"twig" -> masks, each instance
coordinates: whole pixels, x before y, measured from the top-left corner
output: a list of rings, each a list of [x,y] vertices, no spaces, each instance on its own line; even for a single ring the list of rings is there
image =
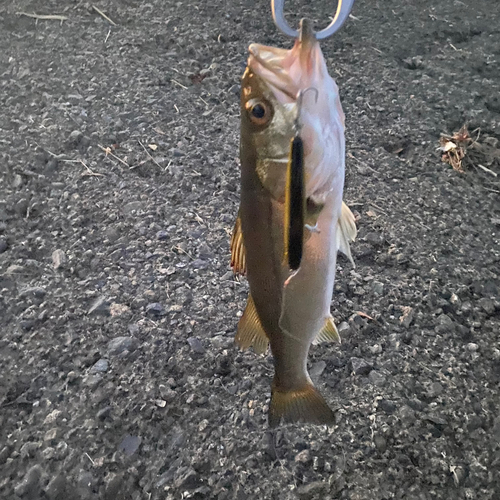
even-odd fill
[[[177,85],[186,90],[188,89],[188,88],[177,81],[173,79],[171,79],[172,82]]]
[[[125,161],[117,156],[111,152],[111,148],[106,148],[99,144],[98,145],[98,146],[102,151],[106,153],[106,156],[110,155],[111,156],[129,168],[131,168],[129,164]]]
[[[106,36],[104,43],[106,44],[109,37],[111,33],[111,29],[110,28]]]
[[[79,161],[87,170],[87,172],[82,174],[82,176],[96,176],[94,177],[104,176],[103,174],[97,173],[91,170],[83,161],[84,160],[79,160]]]
[[[477,167],[481,168],[484,171],[488,173],[489,173],[495,177],[499,176],[498,175],[497,173],[480,164],[477,164]]]
[[[94,5],[92,5],[93,9],[105,19],[113,25],[116,26],[118,25],[112,20],[97,7]]]
[[[67,16],[57,15],[43,15],[32,13],[20,12],[16,12],[17,15],[19,15],[42,20],[58,20],[62,22],[63,21],[68,19],[68,17]]]
[[[157,165],[161,170],[162,168],[154,158],[147,150],[145,146],[144,146],[140,140],[138,141],[148,156],[153,162],[156,166]]]
[[[371,205],[385,215],[387,215],[387,214],[382,208],[378,206],[374,203],[370,201],[369,204]]]

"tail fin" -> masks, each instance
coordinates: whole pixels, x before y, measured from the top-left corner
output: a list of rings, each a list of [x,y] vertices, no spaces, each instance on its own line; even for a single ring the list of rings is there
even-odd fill
[[[309,381],[304,386],[297,390],[281,391],[273,385],[268,418],[270,427],[275,427],[282,423],[308,422],[307,423],[332,425],[335,419],[334,414],[322,396]]]

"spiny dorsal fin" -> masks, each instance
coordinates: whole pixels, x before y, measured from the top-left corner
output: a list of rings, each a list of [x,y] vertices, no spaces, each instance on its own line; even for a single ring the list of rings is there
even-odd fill
[[[342,206],[341,215],[338,222],[337,243],[338,250],[348,257],[354,268],[355,264],[351,254],[349,243],[355,240],[357,232],[354,216],[348,206],[342,201]]]
[[[231,256],[231,266],[235,274],[246,275],[246,256],[241,227],[241,220],[238,212],[238,216],[235,223],[231,238],[230,246]]]
[[[246,308],[238,324],[237,333],[235,339],[236,344],[243,350],[244,350],[252,346],[257,354],[265,354],[268,347],[269,341],[260,321],[252,296],[249,295]]]
[[[268,417],[270,428],[275,427],[281,423],[308,422],[306,423],[333,425],[335,421],[335,415],[321,395],[310,382],[306,382],[303,386],[293,390],[283,391],[279,390],[275,383],[273,384]]]
[[[332,316],[326,317],[325,323],[323,327],[318,334],[313,342],[314,345],[324,342],[335,342],[340,343],[341,339],[335,324]]]

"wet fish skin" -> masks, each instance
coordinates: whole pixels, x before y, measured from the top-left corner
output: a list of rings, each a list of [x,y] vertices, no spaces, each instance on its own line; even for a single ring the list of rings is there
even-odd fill
[[[310,346],[317,337],[333,339],[336,333],[330,311],[339,241],[346,241],[339,234],[339,220],[342,214],[342,196],[344,176],[344,117],[338,97],[338,89],[327,72],[323,56],[309,24],[302,24],[302,36],[291,51],[252,44],[250,48],[249,64],[242,79],[241,108],[241,203],[239,212],[247,275],[250,288],[250,296],[247,307],[239,325],[236,340],[242,347],[257,343],[261,352],[270,343],[275,365],[269,416],[270,425],[275,426],[282,422],[304,421],[320,424],[332,424],[335,415],[312,383],[307,371],[307,359]],[[318,231],[304,231],[303,254],[300,268],[292,274],[284,258],[284,207],[287,163],[297,115],[297,93],[312,86],[318,90],[317,103],[313,96],[305,97],[300,111],[301,135],[304,141],[307,203],[306,223]]]

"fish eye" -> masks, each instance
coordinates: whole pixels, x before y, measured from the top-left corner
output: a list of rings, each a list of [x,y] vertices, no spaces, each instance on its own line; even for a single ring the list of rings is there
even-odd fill
[[[249,100],[246,105],[246,108],[249,114],[250,120],[256,125],[266,125],[270,120],[272,115],[270,106],[266,102],[256,99]]]

